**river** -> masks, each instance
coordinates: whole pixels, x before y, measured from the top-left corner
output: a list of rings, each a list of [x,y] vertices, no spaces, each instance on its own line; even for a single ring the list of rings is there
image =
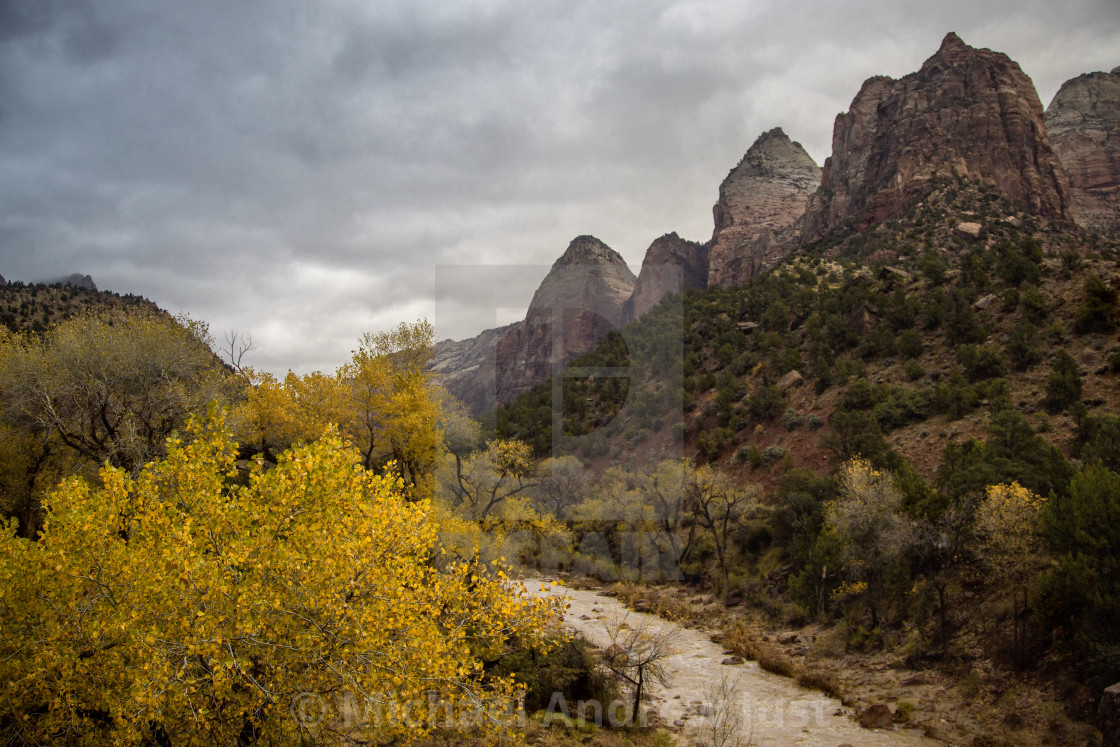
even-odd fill
[[[756,662],[723,664],[729,655],[705,633],[652,615],[628,610],[617,598],[600,596],[596,591],[573,589],[558,585],[540,589],[552,582],[532,579],[523,582],[531,594],[568,597],[564,624],[604,650],[612,643],[606,628],[611,620],[656,635],[670,633],[674,653],[664,660],[668,683],[664,688],[655,684],[650,687],[652,701],[642,708],[657,708],[662,724],[673,727],[685,743],[711,732],[713,717],[736,718],[743,746],[809,745],[827,747],[848,744],[856,746],[921,745],[945,745],[912,729],[869,730],[850,719],[841,702],[820,692],[801,687],[791,679],[763,671]],[[720,706],[718,696],[712,708],[712,690],[723,682],[735,688],[725,707]],[[566,704],[574,716],[576,704]]]

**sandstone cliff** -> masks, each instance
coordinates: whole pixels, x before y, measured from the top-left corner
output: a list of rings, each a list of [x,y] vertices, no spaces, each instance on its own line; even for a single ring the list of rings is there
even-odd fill
[[[497,343],[495,350],[496,381],[495,390],[497,403],[509,402],[522,392],[545,380],[568,359],[592,350],[599,339],[621,323],[623,305],[633,292],[636,279],[620,255],[602,242],[592,236],[580,236],[573,240],[563,255],[556,261],[534,296],[524,321],[510,329]]]
[[[1065,169],[1069,182],[1074,220],[1085,228],[1120,238],[1120,66],[1109,73],[1097,72],[1082,75],[1064,83],[1047,108],[1045,113],[1048,136]]]
[[[621,322],[626,323],[641,317],[657,304],[665,295],[691,289],[707,288],[709,257],[707,245],[682,239],[674,232],[660,237],[653,242],[647,250],[632,294],[625,303],[622,310]]]
[[[465,404],[477,415],[492,410],[496,406],[495,365],[495,348],[499,339],[517,325],[507,325],[496,329],[485,330],[475,337],[460,341],[444,340],[435,345],[429,369],[437,375],[439,383]]]
[[[737,285],[775,265],[796,242],[796,234],[789,235],[791,229],[804,212],[809,198],[820,185],[821,170],[799,143],[792,142],[779,127],[761,135],[720,185],[718,201],[713,209],[715,228],[710,244],[708,282],[712,285]]]
[[[958,176],[990,183],[1032,213],[1052,219],[1071,220],[1070,201],[1065,174],[1047,138],[1044,113],[1031,80],[1004,54],[968,46],[954,33],[946,35],[939,50],[923,64],[920,70],[897,80],[877,76],[866,81],[847,112],[838,115],[834,123],[833,152],[823,168],[821,187],[813,197],[801,224],[802,237],[812,241],[845,222],[861,229],[899,214],[928,191],[931,177]]]
[[[580,236],[573,240],[563,255],[556,261],[536,292],[523,321],[497,329],[486,330],[476,337],[460,341],[444,340],[436,345],[429,369],[439,375],[440,382],[477,415],[511,400],[521,392],[547,379],[554,369],[574,356],[590,351],[601,337],[623,322],[623,305],[633,296],[636,279],[620,255],[593,236]]]

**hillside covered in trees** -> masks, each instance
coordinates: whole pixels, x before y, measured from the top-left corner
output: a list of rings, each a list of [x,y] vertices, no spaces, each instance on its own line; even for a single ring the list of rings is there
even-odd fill
[[[840,624],[850,652],[884,650],[960,675],[991,659],[997,666],[983,680],[994,701],[1020,681],[1038,681],[1075,716],[1091,719],[1101,690],[1120,678],[1120,589],[1115,583],[1120,476],[1120,348],[1116,342],[1120,277],[1113,241],[1030,216],[987,185],[947,179],[905,213],[868,231],[838,230],[765,274],[738,287],[706,289],[668,298],[646,316],[615,333],[564,372],[497,411],[490,422],[501,437],[524,439],[542,458],[578,460],[602,478],[595,492],[634,501],[611,522],[579,522],[588,505],[568,509],[575,527],[605,536],[582,544],[605,568],[605,578],[643,575],[625,559],[628,532],[657,526],[673,539],[683,581],[767,613],[773,625],[797,625],[813,620]],[[663,501],[666,469],[686,464],[680,502]]]

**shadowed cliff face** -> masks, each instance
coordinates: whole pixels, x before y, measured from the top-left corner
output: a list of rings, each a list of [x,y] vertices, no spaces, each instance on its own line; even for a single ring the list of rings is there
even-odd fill
[[[429,370],[438,375],[438,381],[450,392],[469,407],[474,414],[479,415],[496,407],[496,391],[495,350],[498,341],[516,325],[508,325],[501,328],[486,330],[475,337],[459,341],[445,340],[435,344]]]
[[[556,262],[536,292],[523,322],[515,326],[498,341],[495,350],[495,392],[498,403],[509,402],[522,392],[545,380],[568,359],[592,350],[600,338],[621,324],[623,305],[633,292],[636,279],[620,255],[602,242],[592,236],[580,236],[573,240],[565,252]]]
[[[680,238],[675,232],[660,237],[653,242],[647,250],[632,294],[623,306],[621,322],[625,324],[642,316],[655,306],[665,295],[692,289],[702,289],[707,287],[709,255],[707,246]]]
[[[1111,236],[1120,236],[1120,66],[1109,73],[1097,72],[1081,75],[1064,83],[1045,111],[1048,136],[1068,176],[1074,220],[1083,227]]]
[[[759,137],[720,186],[719,199],[713,209],[715,226],[709,252],[709,284],[728,286],[740,284],[778,263],[796,243],[796,233],[789,232],[804,212],[809,199],[820,184],[820,169],[799,144],[791,141],[779,127]]]
[[[1031,80],[1005,54],[970,47],[951,32],[919,71],[896,80],[881,76],[867,80],[848,111],[837,116],[834,126],[833,153],[824,165],[820,190],[812,197],[802,224],[802,238],[810,240],[849,220],[861,229],[897,215],[927,192],[932,176],[958,176],[990,183],[1034,214],[1053,219],[1071,220],[1070,200],[1064,172],[1046,134],[1043,110]]]

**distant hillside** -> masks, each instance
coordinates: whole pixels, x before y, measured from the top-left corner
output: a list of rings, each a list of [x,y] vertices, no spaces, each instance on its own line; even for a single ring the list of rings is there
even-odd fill
[[[672,296],[571,366],[585,370],[554,388],[547,382],[495,412],[498,433],[528,440],[539,453],[574,453],[599,464],[681,453],[743,475],[778,463],[827,471],[839,460],[859,453],[881,464],[907,461],[929,478],[968,439],[990,437],[1013,420],[1020,436],[1053,445],[1073,459],[1089,448],[1105,420],[1120,410],[1120,353],[1114,334],[1120,317],[1116,238],[1099,228],[1115,218],[1115,206],[1098,193],[1094,222],[1071,220],[1070,189],[1112,190],[1120,177],[1115,135],[1116,88],[1112,75],[1096,74],[1064,86],[1051,115],[1074,176],[1072,187],[1047,134],[1045,115],[1031,81],[1006,54],[969,47],[951,32],[920,70],[897,80],[878,75],[866,81],[847,111],[836,118],[832,153],[821,171],[821,180],[791,234],[791,212],[758,207],[774,188],[792,199],[804,193],[766,181],[779,171],[807,175],[815,168],[779,130],[766,134],[752,148],[779,148],[783,170],[767,165],[741,196],[724,182],[710,254],[709,283],[727,286]],[[779,214],[778,229],[764,250],[739,242],[720,247],[720,217],[732,213],[730,193],[742,204],[733,225],[760,229]],[[552,433],[555,408],[563,408],[563,434]],[[684,347],[675,366],[664,353]]]
[[[160,313],[166,313],[154,303],[140,296],[97,290],[95,286],[33,283],[9,282],[0,284],[0,324],[14,332],[32,331],[41,332],[51,325],[86,310],[104,310],[118,308],[141,308]]]
[[[862,233],[837,231],[794,256],[771,273],[734,288],[715,288],[669,299],[571,366],[608,368],[634,365],[631,377],[566,378],[564,382],[564,436],[554,441],[551,426],[552,384],[548,381],[495,413],[498,433],[527,440],[544,456],[556,444],[598,464],[658,457],[678,451],[756,482],[791,466],[826,470],[856,452],[884,464],[902,457],[927,476],[934,476],[949,448],[992,433],[992,425],[1017,414],[1020,427],[1075,458],[1092,445],[1094,424],[1120,411],[1120,347],[1116,346],[1118,270],[1116,244],[1070,226],[1031,216],[991,187],[961,180],[943,180],[938,188],[903,215]],[[684,343],[678,377],[662,351],[671,349],[674,335]]]

